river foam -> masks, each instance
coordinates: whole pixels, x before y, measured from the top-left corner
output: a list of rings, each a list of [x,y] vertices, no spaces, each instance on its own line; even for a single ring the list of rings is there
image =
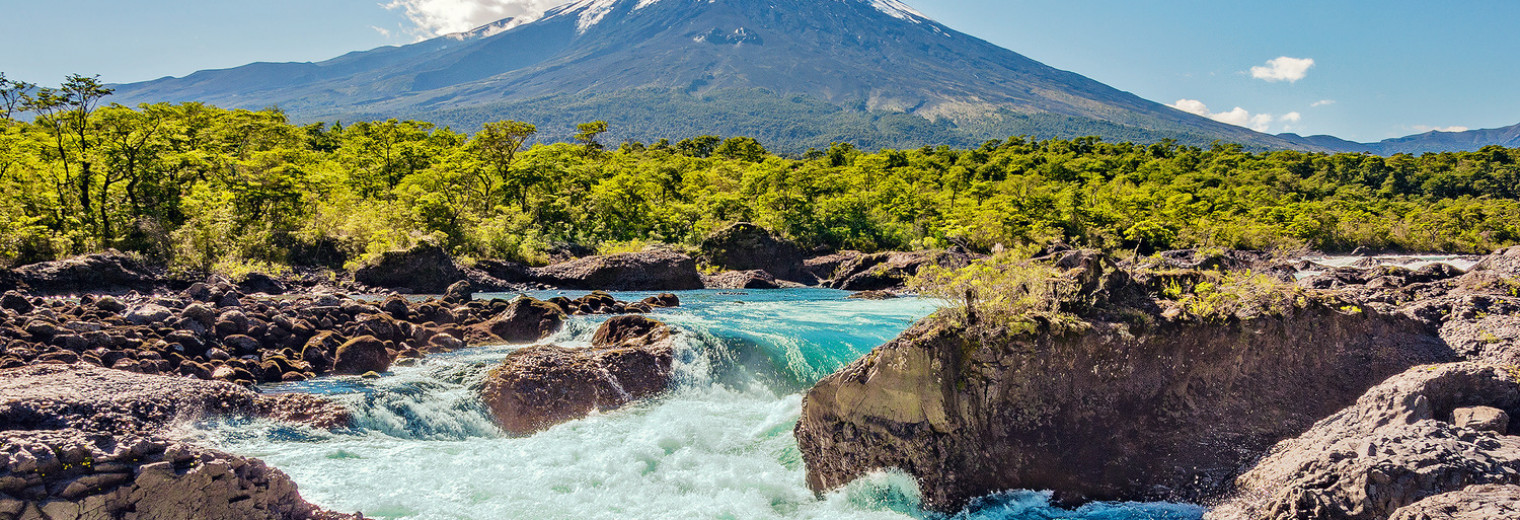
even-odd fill
[[[743,293],[681,292],[683,306],[657,315],[679,329],[678,387],[660,398],[561,425],[529,437],[507,437],[494,427],[475,395],[487,371],[518,346],[485,347],[430,358],[414,366],[400,367],[381,379],[333,378],[273,387],[269,390],[322,393],[344,401],[357,412],[353,429],[326,432],[265,422],[209,424],[197,433],[204,442],[240,454],[258,457],[291,475],[309,501],[337,511],[359,511],[374,518],[457,519],[537,519],[662,518],[741,519],[987,519],[1184,520],[1202,517],[1198,507],[1169,504],[1096,504],[1073,512],[1051,508],[1046,494],[1025,492],[993,496],[950,518],[921,510],[914,479],[894,471],[875,474],[820,498],[805,486],[803,463],[791,433],[800,413],[802,394],[813,382],[892,338],[935,309],[932,302],[914,299],[879,301],[846,300],[844,292],[808,289]],[[552,342],[569,345],[585,344],[603,317],[576,317]],[[644,294],[623,292],[619,299],[635,299]]]

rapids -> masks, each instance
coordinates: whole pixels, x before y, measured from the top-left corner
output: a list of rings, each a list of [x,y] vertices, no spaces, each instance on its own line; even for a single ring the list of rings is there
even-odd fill
[[[883,301],[847,300],[845,291],[799,289],[749,292],[696,291],[680,293],[682,308],[660,310],[656,317],[680,329],[676,389],[657,399],[562,425],[530,437],[508,438],[496,429],[475,396],[484,375],[517,346],[483,347],[429,358],[372,380],[340,377],[265,387],[270,392],[308,392],[330,395],[347,403],[357,413],[352,429],[327,432],[264,422],[203,424],[192,434],[208,445],[264,460],[292,476],[307,500],[336,511],[360,511],[372,518],[445,519],[624,519],[628,518],[759,519],[982,519],[1187,520],[1201,518],[1202,508],[1175,504],[1093,504],[1073,512],[1051,508],[1046,493],[1014,492],[987,498],[951,517],[921,510],[915,481],[899,472],[882,472],[818,498],[804,484],[804,468],[791,432],[800,412],[802,394],[812,383],[888,341],[936,308],[934,302],[913,298]],[[584,346],[603,317],[576,317],[550,342]],[[638,300],[647,293],[618,293],[619,300]],[[546,292],[534,296],[581,295],[577,292]]]

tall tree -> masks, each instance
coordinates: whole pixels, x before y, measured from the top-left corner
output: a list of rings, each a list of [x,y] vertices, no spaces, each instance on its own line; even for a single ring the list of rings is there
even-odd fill
[[[582,146],[584,151],[589,155],[594,155],[602,151],[604,147],[598,140],[601,134],[605,133],[608,129],[608,123],[604,121],[595,121],[577,125],[577,134],[573,137]]]
[[[527,192],[530,187],[530,179],[520,178],[513,173],[512,166],[518,155],[537,132],[536,125],[515,121],[500,121],[486,124],[481,132],[477,133],[469,144],[480,159],[487,163],[492,171],[494,179],[482,179],[484,185],[482,190],[486,200],[490,200],[494,185],[499,183],[506,192],[504,196],[515,200],[522,209],[526,210]]]

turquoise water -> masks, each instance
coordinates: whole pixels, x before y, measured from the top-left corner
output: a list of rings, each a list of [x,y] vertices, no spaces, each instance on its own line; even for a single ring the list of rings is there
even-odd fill
[[[475,396],[480,381],[514,346],[486,347],[431,358],[378,379],[335,378],[271,387],[275,391],[299,391],[334,395],[357,411],[355,427],[335,433],[266,423],[208,425],[198,433],[205,442],[236,453],[260,457],[292,476],[308,500],[336,511],[360,511],[373,518],[489,520],[493,519],[975,519],[1190,520],[1202,517],[1201,508],[1170,504],[1095,504],[1074,512],[1050,508],[1046,493],[1020,492],[990,497],[951,518],[921,511],[917,486],[907,475],[881,472],[819,498],[804,485],[804,468],[791,432],[799,415],[802,392],[818,379],[869,352],[934,310],[933,302],[915,299],[880,301],[845,300],[846,292],[807,289],[738,293],[699,291],[680,293],[684,306],[656,313],[678,329],[677,388],[660,398],[559,426],[530,437],[507,438],[494,427]],[[604,317],[576,317],[550,342],[583,346]],[[547,292],[535,296],[580,296],[578,292]],[[619,293],[620,300],[640,299],[646,293]]]

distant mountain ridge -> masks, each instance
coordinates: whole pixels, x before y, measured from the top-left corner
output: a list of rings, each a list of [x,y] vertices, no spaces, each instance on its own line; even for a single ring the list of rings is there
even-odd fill
[[[1348,152],[1362,152],[1386,156],[1398,154],[1418,154],[1438,152],[1475,151],[1487,146],[1520,147],[1520,124],[1501,128],[1472,130],[1456,132],[1434,131],[1372,143],[1359,143],[1324,135],[1306,137],[1293,134],[1280,134],[1282,138],[1297,143]]]
[[[550,138],[567,136],[573,123],[596,119],[609,120],[613,138],[680,138],[704,134],[752,135],[780,150],[797,150],[845,140],[868,146],[967,145],[1024,134],[1040,137],[1073,137],[1096,134],[1115,140],[1152,141],[1168,138],[1200,146],[1219,139],[1260,148],[1306,147],[1287,140],[1185,113],[1069,72],[1058,70],[939,24],[895,0],[582,0],[552,9],[531,23],[508,19],[468,32],[440,37],[410,45],[352,53],[320,63],[264,63],[118,86],[116,102],[200,101],[227,107],[256,108],[278,106],[302,121],[415,117],[470,130],[489,120],[516,119],[537,123]]]
[[[119,86],[114,101],[126,103],[199,101],[231,108],[281,107],[297,121],[415,118],[470,131],[491,120],[515,119],[539,124],[544,139],[566,139],[575,123],[601,119],[610,122],[609,140],[679,138],[708,134],[754,136],[778,151],[796,151],[844,140],[865,148],[940,145],[968,146],[1017,134],[1052,139],[1096,135],[1115,141],[1152,142],[1167,139],[1203,147],[1218,140],[1260,149],[1349,150],[1332,138],[1267,135],[1183,112],[1070,72],[1059,70],[937,23],[896,0],[580,0],[552,9],[536,20],[511,19],[409,45],[351,53],[320,63],[262,63]]]

